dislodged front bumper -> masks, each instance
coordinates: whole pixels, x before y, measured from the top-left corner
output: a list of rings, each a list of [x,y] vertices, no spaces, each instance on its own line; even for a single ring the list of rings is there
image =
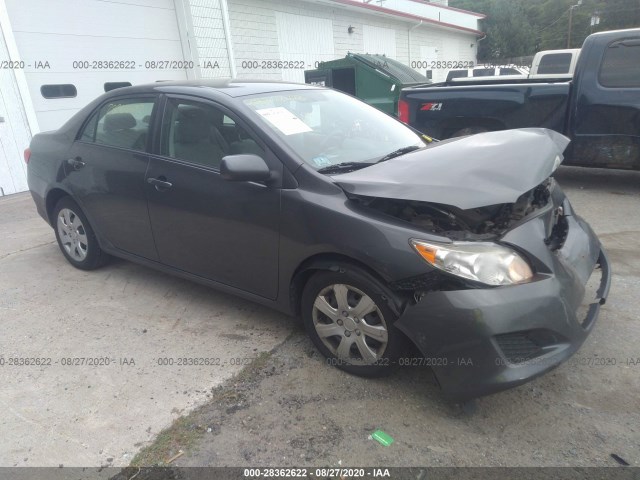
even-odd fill
[[[488,394],[519,385],[545,373],[569,358],[582,344],[592,329],[601,304],[605,302],[610,284],[609,263],[597,237],[586,222],[572,213],[570,205],[564,201],[568,232],[562,248],[554,251],[544,242],[547,219],[541,216],[523,224],[508,233],[502,240],[525,253],[535,264],[537,273],[534,280],[525,284],[492,288],[429,292],[417,303],[406,308],[396,324],[418,347],[433,370],[445,395],[455,400],[464,400]],[[585,295],[587,284],[593,284],[593,275],[601,275],[593,299]]]

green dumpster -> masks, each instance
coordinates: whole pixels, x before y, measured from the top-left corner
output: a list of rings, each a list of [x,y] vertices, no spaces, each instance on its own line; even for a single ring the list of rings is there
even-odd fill
[[[330,87],[352,95],[389,114],[396,115],[397,111],[397,104],[400,92],[403,87],[420,84],[432,83],[428,78],[404,64],[382,55],[348,53],[345,58],[320,63],[318,69],[305,71],[305,83]]]

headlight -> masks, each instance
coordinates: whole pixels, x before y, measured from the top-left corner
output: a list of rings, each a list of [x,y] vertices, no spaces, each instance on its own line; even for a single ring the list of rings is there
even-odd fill
[[[457,276],[476,281],[489,285],[509,285],[525,282],[532,278],[533,273],[528,263],[517,253],[513,250],[497,244],[488,242],[455,242],[448,244],[431,243],[419,240],[411,240],[411,244],[422,258],[435,267]]]

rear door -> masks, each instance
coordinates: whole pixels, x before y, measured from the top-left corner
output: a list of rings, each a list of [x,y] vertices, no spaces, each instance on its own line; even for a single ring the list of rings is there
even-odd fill
[[[277,294],[280,194],[279,186],[252,182],[233,182],[222,179],[219,170],[221,160],[225,155],[247,153],[261,155],[280,179],[283,166],[231,111],[215,103],[183,96],[169,96],[166,101],[157,153],[151,157],[147,178],[146,188],[155,241],[161,262],[169,266],[273,300]]]
[[[91,115],[79,134],[71,149],[69,157],[65,165],[66,181],[74,196],[78,200],[101,239],[119,250],[153,260],[157,260],[148,212],[144,186],[145,173],[149,162],[147,147],[150,143],[150,126],[155,114],[157,99],[156,95],[131,96],[113,98],[104,103]]]

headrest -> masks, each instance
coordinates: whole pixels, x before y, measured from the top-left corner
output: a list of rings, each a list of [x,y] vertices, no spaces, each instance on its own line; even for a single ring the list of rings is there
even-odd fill
[[[106,114],[104,121],[104,130],[110,132],[121,130],[128,129],[135,127],[137,123],[134,117],[131,113],[114,113],[112,114]]]
[[[209,137],[210,133],[210,127],[204,111],[199,109],[193,109],[180,113],[176,130],[176,142],[181,143],[196,143]]]

